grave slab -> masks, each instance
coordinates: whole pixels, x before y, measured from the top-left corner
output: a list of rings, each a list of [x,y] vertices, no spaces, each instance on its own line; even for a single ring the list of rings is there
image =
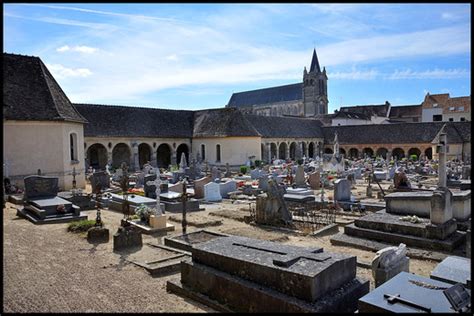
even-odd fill
[[[460,283],[470,288],[471,278],[471,259],[457,256],[449,256],[437,265],[430,275],[430,278],[433,279],[453,284]]]
[[[228,234],[221,233],[205,230],[198,230],[193,232],[177,236],[169,237],[164,237],[163,241],[165,245],[174,248],[190,252],[193,245],[208,241],[217,238],[224,237],[228,237]]]

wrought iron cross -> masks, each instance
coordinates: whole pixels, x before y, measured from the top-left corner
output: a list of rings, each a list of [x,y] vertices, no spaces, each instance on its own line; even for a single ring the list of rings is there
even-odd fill
[[[161,191],[160,187],[161,183],[159,172],[158,170],[157,178],[155,180],[151,181],[147,181],[146,184],[150,186],[155,185],[156,189],[155,190],[157,207],[156,205],[156,214],[157,216],[161,216],[162,215],[162,211],[160,205],[160,195]]]

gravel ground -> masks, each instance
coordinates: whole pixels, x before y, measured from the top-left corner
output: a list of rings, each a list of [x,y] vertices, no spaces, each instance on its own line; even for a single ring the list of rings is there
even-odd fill
[[[210,308],[185,298],[166,292],[166,281],[172,278],[179,279],[179,274],[156,278],[151,277],[145,270],[124,260],[125,256],[113,253],[112,235],[116,232],[123,214],[106,210],[102,211],[102,218],[110,232],[111,237],[108,243],[95,246],[88,243],[84,236],[67,232],[67,224],[35,225],[24,219],[18,218],[13,204],[8,203],[3,213],[4,243],[3,255],[4,289],[4,304],[3,308],[5,312],[191,312],[215,312]],[[226,202],[216,204],[204,205],[205,211],[188,213],[187,218],[190,222],[202,224],[218,220],[222,220],[222,225],[206,227],[188,226],[187,232],[203,229],[268,240],[299,246],[321,246],[327,251],[356,255],[359,261],[369,263],[374,256],[373,252],[331,245],[329,236],[318,238],[296,235],[274,230],[265,229],[247,224],[241,220],[248,206]],[[438,263],[434,261],[410,259],[410,271],[427,277]],[[371,290],[375,287],[370,270],[357,267],[357,276],[370,281]],[[162,243],[162,238],[143,235],[143,242]],[[180,222],[170,221],[175,227],[175,231],[168,232],[168,236],[181,234]],[[90,220],[95,218],[95,211],[86,211]],[[180,220],[180,214],[171,214],[175,220]],[[234,213],[235,219],[228,215]]]

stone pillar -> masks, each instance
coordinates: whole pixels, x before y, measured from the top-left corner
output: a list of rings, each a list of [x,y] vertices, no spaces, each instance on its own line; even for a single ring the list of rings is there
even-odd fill
[[[310,158],[309,155],[309,145],[306,141],[305,144],[303,154],[307,159]]]
[[[157,167],[157,154],[156,150],[152,150],[151,156],[150,160],[151,159],[150,163],[153,167]]]
[[[438,176],[439,180],[438,183],[438,187],[445,188],[446,186],[446,163],[447,141],[447,136],[444,130],[444,128],[442,128],[442,130],[439,135],[439,139],[437,147],[438,157],[439,155],[438,170]]]
[[[109,149],[107,152],[107,160],[109,165],[112,166],[113,157],[112,150]]]
[[[272,160],[271,153],[271,143],[267,143],[266,145],[267,151],[267,155],[268,163],[271,163],[271,158]]]
[[[139,166],[138,148],[138,144],[137,142],[133,142],[131,143],[132,153],[132,163],[131,170],[133,171],[137,171],[140,169]]]
[[[176,149],[173,148],[172,150],[171,165],[175,164],[178,165],[179,163],[179,161],[177,159],[177,153]],[[206,157],[207,155],[209,153],[206,153]],[[174,162],[176,163],[173,163]]]
[[[289,159],[290,157],[290,146],[287,142],[286,144],[287,144],[286,148],[285,159]]]
[[[390,161],[392,156],[392,150],[388,149],[390,150],[387,150],[386,159],[388,161]]]
[[[297,142],[295,150],[295,160],[297,160],[302,158],[303,148],[302,149],[303,145],[302,142]]]

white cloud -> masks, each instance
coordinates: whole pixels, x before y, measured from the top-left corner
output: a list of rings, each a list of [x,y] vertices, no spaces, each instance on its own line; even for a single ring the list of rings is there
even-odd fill
[[[67,45],[61,47],[56,49],[56,51],[61,52],[72,51],[84,53],[88,54],[96,52],[98,49],[93,47],[85,46],[75,46],[71,47]]]
[[[76,68],[76,69],[64,67],[63,65],[59,64],[46,64],[47,67],[52,74],[57,78],[78,77],[87,77],[91,75],[92,75],[92,73],[89,69],[85,68]]]
[[[438,69],[422,71],[414,71],[410,69],[406,69],[401,71],[397,70],[386,78],[391,80],[410,79],[447,79],[470,78],[470,72],[465,69],[448,69],[446,70],[442,69]]]
[[[176,54],[170,54],[172,55],[168,55],[166,58],[167,60],[176,61],[178,60],[178,58]]]
[[[71,48],[67,45],[63,46],[59,48],[56,49],[56,51],[61,52],[69,51],[70,49]]]
[[[380,73],[376,70],[362,71],[354,70],[350,71],[352,72],[335,72],[330,74],[330,79],[335,79],[356,80],[371,80],[377,78],[379,74]]]

